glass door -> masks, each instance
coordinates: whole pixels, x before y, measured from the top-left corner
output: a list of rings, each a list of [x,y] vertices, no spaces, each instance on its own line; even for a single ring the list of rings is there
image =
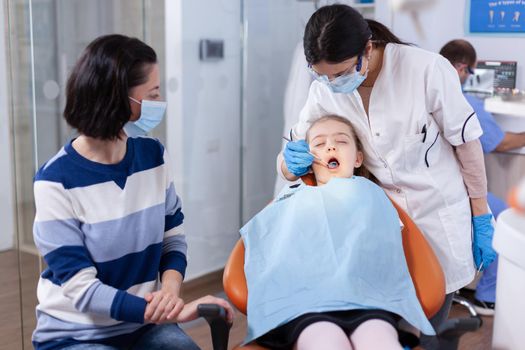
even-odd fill
[[[36,286],[42,265],[33,242],[32,229],[34,211],[32,184],[35,171],[55,154],[65,142],[74,136],[73,131],[63,122],[62,113],[65,103],[65,87],[68,74],[85,46],[93,39],[104,34],[119,33],[140,38],[155,48],[160,58],[164,53],[164,0],[6,0],[4,16],[9,34],[7,41],[7,70],[10,74],[9,85],[9,113],[11,118],[13,174],[15,187],[16,236],[11,249],[0,250],[0,259],[3,276],[14,276],[9,292],[0,293],[0,315],[10,322],[10,327],[0,327],[0,339],[6,339],[0,345],[0,349],[31,348],[31,334],[35,327]],[[162,124],[153,135],[164,140],[165,128]]]

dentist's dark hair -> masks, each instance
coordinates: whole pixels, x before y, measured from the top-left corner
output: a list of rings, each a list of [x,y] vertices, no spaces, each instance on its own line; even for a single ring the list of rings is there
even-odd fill
[[[130,101],[128,97],[130,89],[146,82],[149,74],[157,60],[156,52],[149,46],[138,39],[116,34],[99,37],[92,41],[86,48],[76,63],[68,79],[66,90],[66,105],[64,111],[64,117],[68,124],[81,134],[103,140],[112,140],[118,138],[125,123],[129,121],[131,114]]]
[[[324,61],[331,63],[339,63],[364,52],[368,40],[372,40],[375,47],[384,47],[387,43],[405,44],[384,25],[376,21],[369,19],[364,19],[362,15],[356,10],[350,6],[339,4],[335,4],[319,8],[310,18],[306,26],[303,41],[304,50],[307,62],[312,65]]]

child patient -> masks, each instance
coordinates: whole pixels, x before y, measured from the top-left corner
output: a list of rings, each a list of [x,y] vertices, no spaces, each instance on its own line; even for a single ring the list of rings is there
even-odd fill
[[[240,230],[246,248],[245,259],[245,272],[248,290],[248,332],[245,342],[255,341],[259,344],[274,349],[402,349],[398,340],[397,323],[401,317],[426,334],[433,335],[434,331],[426,318],[417,298],[407,267],[402,245],[399,219],[396,211],[382,189],[364,177],[354,176],[354,171],[362,165],[363,155],[351,124],[344,117],[326,116],[313,123],[306,135],[310,150],[318,160],[311,167],[319,186],[292,186],[283,190],[277,199],[259,213]]]

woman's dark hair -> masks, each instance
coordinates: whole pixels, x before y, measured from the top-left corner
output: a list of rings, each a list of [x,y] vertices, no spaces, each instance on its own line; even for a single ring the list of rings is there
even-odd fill
[[[439,53],[446,58],[453,64],[460,63],[466,64],[471,67],[475,66],[476,60],[476,52],[474,48],[468,41],[460,39],[456,39],[449,42],[441,49]]]
[[[67,102],[64,111],[64,118],[70,126],[77,129],[79,133],[98,139],[107,140],[118,138],[123,127],[130,117],[131,111],[129,97],[129,90],[134,87],[145,83],[152,68],[151,65],[157,62],[156,52],[149,46],[135,38],[115,34],[99,37],[88,45],[75,65],[68,79],[66,91]]]
[[[376,21],[369,19],[364,19],[360,13],[350,6],[339,4],[320,7],[310,18],[306,26],[303,40],[304,50],[307,62],[312,65],[324,61],[331,63],[339,63],[350,58],[362,53],[366,46],[368,40],[372,40],[375,46],[385,47],[387,43],[408,44],[403,42],[396,36],[384,25]]]

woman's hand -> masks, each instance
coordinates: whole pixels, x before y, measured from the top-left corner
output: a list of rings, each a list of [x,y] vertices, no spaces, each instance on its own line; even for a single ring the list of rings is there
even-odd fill
[[[225,308],[227,320],[230,325],[233,321],[234,315],[234,311],[230,304],[226,300],[209,295],[207,295],[184,305],[183,309],[176,318],[176,322],[181,323],[188,322],[194,320],[198,318],[197,306],[200,304],[216,304]]]
[[[184,301],[175,293],[169,290],[163,289],[152,293],[145,294],[145,299],[148,304],[147,304],[144,316],[145,323],[155,323],[159,324],[164,323],[170,323],[175,322],[175,319],[184,308]]]

